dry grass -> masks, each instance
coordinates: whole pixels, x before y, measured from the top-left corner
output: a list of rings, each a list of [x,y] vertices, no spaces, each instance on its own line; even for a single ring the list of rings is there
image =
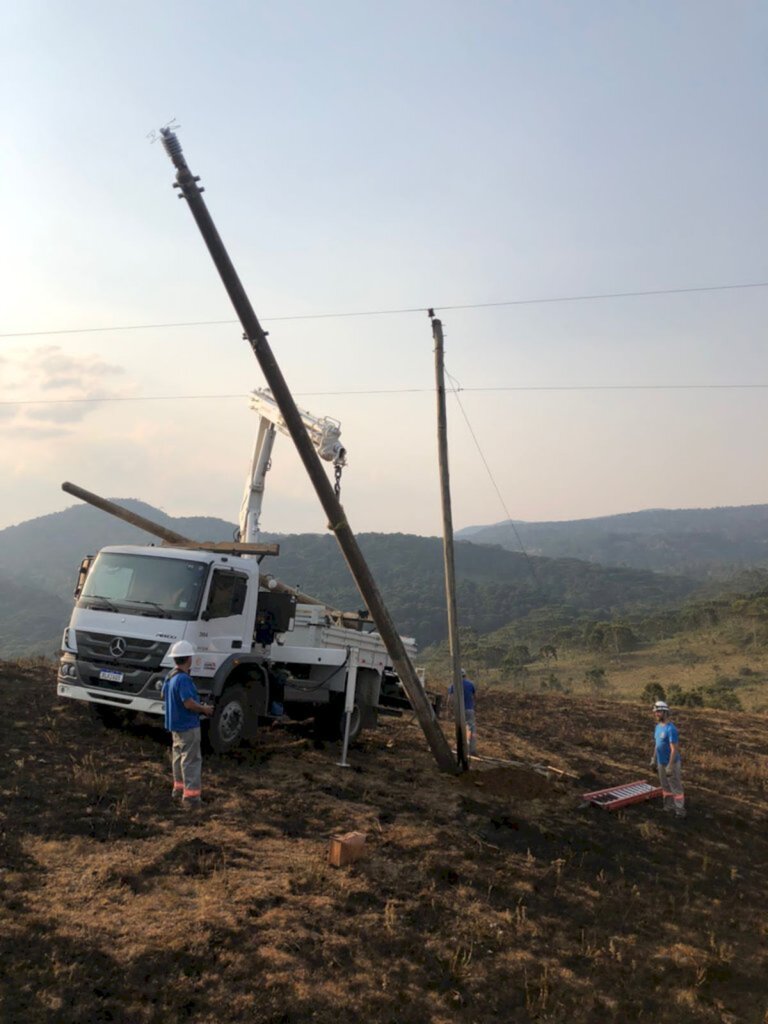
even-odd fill
[[[455,779],[437,775],[418,729],[406,720],[388,722],[352,752],[353,770],[338,769],[336,748],[316,749],[301,731],[273,731],[240,757],[207,759],[204,774],[209,807],[200,818],[186,818],[169,800],[167,743],[160,730],[100,731],[76,705],[56,703],[52,679],[0,666],[0,682],[15,713],[2,722],[0,873],[0,1019],[27,1024],[91,1022],[299,1024],[497,1022],[763,1022],[767,1007],[764,869],[768,848],[765,829],[766,723],[760,717],[691,710],[681,719],[691,813],[685,824],[666,820],[653,805],[638,805],[616,815],[579,808],[579,789],[561,791],[526,773],[496,769]],[[625,703],[489,692],[478,712],[483,753],[551,762],[596,785],[646,775],[650,728],[645,710]],[[355,828],[368,833],[368,858],[341,872],[326,865],[328,835]]]
[[[745,710],[761,713],[768,712],[768,648],[726,643],[723,638],[714,632],[701,632],[644,645],[635,651],[613,655],[563,648],[558,651],[558,661],[536,661],[526,667],[524,674],[516,676],[500,669],[475,672],[475,678],[483,685],[515,692],[541,693],[550,690],[550,677],[554,676],[558,688],[578,697],[592,695],[596,692],[586,676],[591,669],[600,668],[605,672],[606,689],[600,696],[621,700],[637,700],[648,683],[657,682],[666,688],[675,683],[685,691],[711,685],[722,675],[739,680],[737,694]],[[435,678],[431,684],[439,689],[440,683]]]

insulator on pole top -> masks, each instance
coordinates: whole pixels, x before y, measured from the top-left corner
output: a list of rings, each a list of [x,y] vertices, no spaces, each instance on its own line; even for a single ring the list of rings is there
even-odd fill
[[[175,133],[169,128],[161,128],[160,133],[163,146],[171,160],[176,164],[183,162],[183,155],[181,145]]]

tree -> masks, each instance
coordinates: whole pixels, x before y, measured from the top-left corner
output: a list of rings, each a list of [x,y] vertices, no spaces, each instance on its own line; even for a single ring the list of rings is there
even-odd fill
[[[652,681],[645,686],[641,694],[641,698],[649,703],[652,703],[658,700],[667,700],[664,688],[658,681]]]
[[[523,667],[533,661],[528,646],[523,644],[516,644],[504,658],[501,663],[503,668],[514,671]]]
[[[595,667],[585,672],[585,679],[595,693],[603,693],[608,687],[605,669],[601,667]]]

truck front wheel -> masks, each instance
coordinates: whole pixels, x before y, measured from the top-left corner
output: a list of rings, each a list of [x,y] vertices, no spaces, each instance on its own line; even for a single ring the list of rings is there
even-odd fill
[[[246,692],[242,686],[232,686],[224,692],[217,702],[214,714],[210,721],[209,740],[211,748],[217,753],[227,753],[236,747],[250,730],[252,724],[250,720],[252,713]]]
[[[105,728],[118,728],[125,724],[127,720],[127,714],[123,709],[105,704],[92,702],[94,703],[89,703],[89,713],[92,721]]]

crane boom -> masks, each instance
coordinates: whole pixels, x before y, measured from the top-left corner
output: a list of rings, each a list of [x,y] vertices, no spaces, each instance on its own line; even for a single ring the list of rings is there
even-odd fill
[[[251,393],[250,406],[259,416],[259,426],[251,460],[250,468],[243,497],[239,521],[239,532],[240,540],[247,543],[257,543],[260,529],[260,522],[266,474],[271,466],[271,455],[277,430],[290,437],[289,431],[274,397],[268,389],[258,389]],[[338,471],[346,464],[346,450],[340,440],[341,427],[339,422],[329,417],[318,417],[305,410],[298,410],[303,424],[312,443],[321,458],[332,463]]]

